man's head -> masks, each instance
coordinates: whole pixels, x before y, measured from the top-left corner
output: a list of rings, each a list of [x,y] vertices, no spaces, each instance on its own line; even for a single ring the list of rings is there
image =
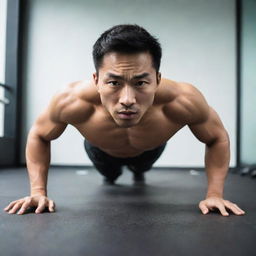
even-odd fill
[[[147,52],[152,56],[152,63],[157,73],[159,71],[161,59],[162,52],[161,47],[156,38],[151,35],[143,28],[137,25],[117,25],[105,31],[98,39],[95,43],[93,47],[93,58],[96,71],[98,73],[99,69],[102,65],[102,62],[105,55],[110,52],[115,52],[131,54],[136,53]]]
[[[96,72],[93,76],[101,98],[102,104],[110,114],[117,124],[122,127],[130,127],[138,124],[145,113],[153,103],[155,93],[161,78],[159,71],[161,56],[161,47],[157,40],[144,29],[136,25],[118,25],[104,32],[96,42],[93,48],[93,56]]]

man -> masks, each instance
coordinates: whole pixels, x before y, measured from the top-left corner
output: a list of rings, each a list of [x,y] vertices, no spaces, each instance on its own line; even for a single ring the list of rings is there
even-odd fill
[[[26,151],[26,158],[31,187],[31,195],[12,202],[4,209],[9,213],[23,214],[30,207],[36,207],[36,213],[41,213],[46,207],[52,213],[55,207],[54,202],[47,197],[47,178],[50,161],[50,141],[59,137],[63,132],[68,124],[74,125],[85,139],[85,148],[94,165],[105,178],[105,183],[113,184],[121,172],[121,167],[126,164],[133,173],[135,182],[143,182],[144,178],[143,173],[149,170],[163,151],[166,143],[178,130],[187,125],[195,136],[206,145],[205,163],[208,181],[208,189],[205,200],[200,202],[199,207],[204,215],[217,208],[223,216],[228,216],[228,209],[236,215],[243,215],[244,211],[231,202],[223,199],[223,193],[224,181],[228,171],[230,154],[229,145],[229,137],[217,113],[209,106],[201,93],[190,84],[177,82],[161,78],[159,71],[161,56],[161,47],[157,40],[144,29],[136,25],[118,25],[104,32],[96,42],[93,48],[93,57],[96,70],[90,83],[84,81],[72,83],[60,93],[56,94],[45,111],[40,115],[31,129],[28,136]]]

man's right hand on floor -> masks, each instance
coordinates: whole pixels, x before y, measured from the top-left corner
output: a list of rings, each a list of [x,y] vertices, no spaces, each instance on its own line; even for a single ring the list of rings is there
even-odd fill
[[[4,207],[4,211],[8,212],[9,214],[13,214],[18,213],[16,214],[21,214],[25,213],[26,210],[32,207],[36,207],[35,213],[42,213],[46,207],[48,208],[50,212],[54,212],[55,210],[55,206],[54,201],[49,199],[48,197],[41,195],[37,195],[33,196],[29,196],[13,201],[5,208]]]

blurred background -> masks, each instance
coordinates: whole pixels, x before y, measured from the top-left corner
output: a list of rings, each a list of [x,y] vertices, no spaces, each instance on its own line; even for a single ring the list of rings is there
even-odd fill
[[[163,56],[160,70],[163,77],[193,84],[203,93],[209,103],[219,114],[230,136],[231,144],[231,168],[256,164],[256,119],[255,115],[256,91],[256,78],[255,74],[256,60],[256,39],[255,0],[157,0],[133,0],[129,1],[111,0],[70,0],[0,0],[0,157],[0,165],[21,166],[25,164],[25,148],[28,131],[39,114],[47,105],[53,94],[65,87],[68,83],[79,80],[90,80],[94,71],[92,56],[92,46],[102,32],[114,25],[126,23],[137,24],[142,26],[159,39],[163,49]],[[166,150],[154,166],[158,167],[204,167],[204,145],[197,140],[186,127],[181,130],[169,141]],[[78,131],[69,125],[63,135],[52,143],[52,165],[69,166],[90,166],[91,163],[83,148],[83,139]]]

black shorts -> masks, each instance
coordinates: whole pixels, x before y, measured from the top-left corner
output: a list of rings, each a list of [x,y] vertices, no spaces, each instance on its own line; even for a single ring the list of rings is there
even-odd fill
[[[132,172],[137,173],[145,172],[151,169],[153,165],[160,156],[164,150],[166,143],[152,150],[146,151],[139,155],[134,157],[122,158],[114,157],[106,153],[100,149],[92,145],[86,140],[84,142],[85,149],[90,159],[95,167],[101,174],[109,179],[114,180],[122,174],[122,166],[127,166]]]

